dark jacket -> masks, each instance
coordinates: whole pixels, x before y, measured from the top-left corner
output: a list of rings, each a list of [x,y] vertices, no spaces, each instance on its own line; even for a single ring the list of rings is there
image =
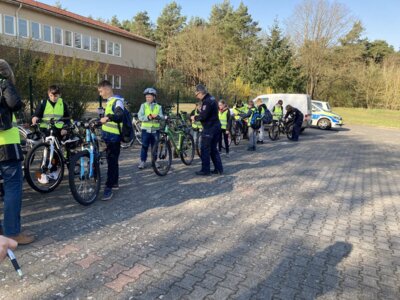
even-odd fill
[[[203,131],[205,131],[213,129],[220,129],[221,127],[219,119],[218,111],[219,111],[217,102],[216,102],[215,98],[210,95],[211,94],[206,94],[202,101],[202,107],[199,115],[195,117],[195,121],[200,121],[203,127]]]
[[[290,116],[294,123],[300,125],[302,124],[304,117],[303,113],[299,110],[297,108],[293,108],[292,111],[288,112],[290,111],[286,112],[284,119],[288,118]]]
[[[1,103],[2,108],[10,114],[12,121],[12,113],[13,113],[21,109],[22,105],[22,102],[20,97],[11,81],[7,80],[2,80],[0,83],[0,87],[2,92]],[[23,155],[22,150],[19,144],[10,144],[8,145],[0,145],[0,162],[11,161],[23,161]]]

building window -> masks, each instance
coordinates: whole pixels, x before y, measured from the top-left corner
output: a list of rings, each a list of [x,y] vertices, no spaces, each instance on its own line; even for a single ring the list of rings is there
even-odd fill
[[[117,89],[121,89],[121,76],[117,75],[115,75],[114,78],[114,88]]]
[[[63,29],[55,27],[57,28],[54,28],[54,43],[57,44],[62,45],[62,30]]]
[[[15,18],[12,16],[6,16],[8,15],[4,16],[4,32],[9,35],[14,35],[16,34],[15,29]]]
[[[67,46],[72,47],[72,32],[70,31],[65,31],[64,38],[64,44]]]
[[[90,49],[91,45],[90,36],[83,35],[82,42],[84,51],[85,50],[86,50],[90,51],[91,47]]]
[[[52,43],[52,27],[48,25],[43,25],[43,39],[45,42]]]
[[[40,24],[36,22],[31,22],[31,28],[32,38],[36,40],[40,40],[41,36],[40,31]]]
[[[108,40],[107,54],[112,55],[113,55],[114,51],[113,52],[114,48],[113,50],[114,46],[114,43],[109,41]]]
[[[98,38],[93,38],[92,36],[91,41],[91,47],[92,51],[97,52],[99,52],[99,44],[98,46],[99,41]]]
[[[100,43],[100,52],[105,54],[106,52],[106,42],[105,40],[101,40]]]
[[[121,45],[119,43],[115,43],[114,46],[114,55],[120,57],[121,55]]]
[[[82,42],[81,44],[82,40],[81,42],[82,37],[81,34],[77,33],[74,33],[74,44],[75,48],[82,48]]]
[[[18,19],[18,33],[20,37],[28,38],[27,37],[29,36],[28,31],[28,21],[24,19]]]

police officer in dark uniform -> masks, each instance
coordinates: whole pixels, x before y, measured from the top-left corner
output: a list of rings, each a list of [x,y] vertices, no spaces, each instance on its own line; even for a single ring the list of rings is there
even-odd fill
[[[296,108],[292,107],[291,105],[287,105],[286,108],[286,114],[284,118],[286,120],[290,117],[293,123],[292,140],[293,141],[298,141],[304,117],[304,116],[301,111]]]
[[[196,86],[196,98],[202,101],[202,106],[199,115],[195,116],[192,116],[192,121],[200,121],[203,126],[201,148],[201,153],[202,167],[200,171],[196,172],[197,175],[209,176],[211,173],[216,174],[223,174],[223,169],[222,162],[218,151],[217,146],[221,132],[221,126],[218,113],[218,104],[214,97],[210,95],[204,85],[200,84]],[[214,165],[214,170],[210,172],[210,157]]]

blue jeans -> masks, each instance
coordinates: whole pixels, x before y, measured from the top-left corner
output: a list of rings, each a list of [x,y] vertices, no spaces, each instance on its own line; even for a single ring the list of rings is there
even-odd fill
[[[18,235],[21,231],[20,217],[22,198],[22,185],[23,181],[21,161],[8,161],[6,162],[0,162],[0,173],[4,181],[3,185],[4,189],[4,219],[2,224],[3,234],[6,236],[13,236]]]
[[[151,133],[145,130],[142,130],[142,140],[141,157],[141,161],[146,162],[147,158],[147,154],[149,146],[151,146],[151,149],[153,149],[153,147],[159,139],[159,131],[153,132],[151,132]]]

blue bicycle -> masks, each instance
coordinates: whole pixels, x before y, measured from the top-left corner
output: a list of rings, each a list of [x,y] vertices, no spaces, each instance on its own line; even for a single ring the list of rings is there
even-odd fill
[[[77,125],[81,128],[84,129],[86,137],[85,142],[82,146],[81,151],[75,154],[70,158],[69,173],[69,184],[71,192],[75,200],[81,204],[86,206],[94,203],[97,199],[100,189],[101,181],[100,162],[103,156],[99,146],[99,142],[97,129],[102,125],[97,118]]]

